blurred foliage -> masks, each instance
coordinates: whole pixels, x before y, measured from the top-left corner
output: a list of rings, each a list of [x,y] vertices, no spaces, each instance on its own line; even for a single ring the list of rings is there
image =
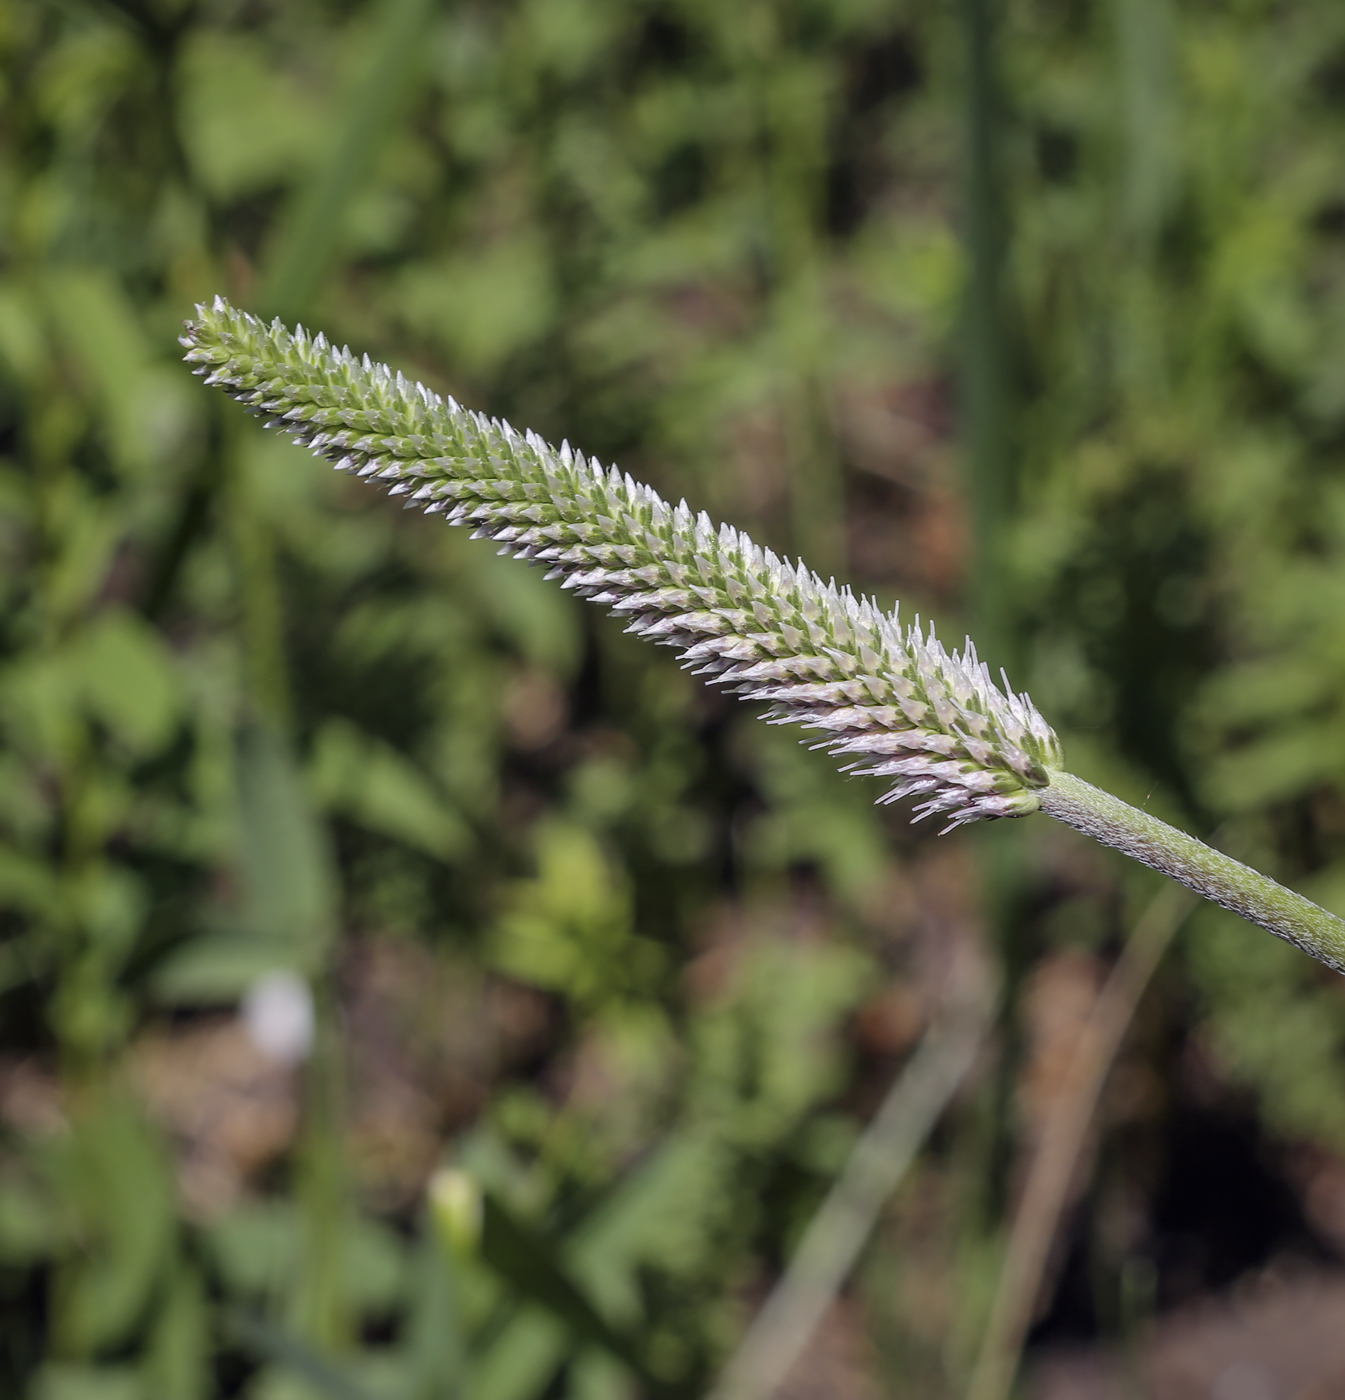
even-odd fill
[[[986,944],[972,909],[973,841],[934,842],[872,807],[873,796],[523,568],[332,473],[201,390],[177,362],[176,327],[194,302],[221,290],[252,310],[300,318],[473,404],[599,455],[863,587],[956,626],[968,565],[953,431],[965,278],[958,229],[964,84],[957,11],[894,0],[454,0],[9,0],[0,31],[0,1391],[52,1400],[194,1400],[205,1395],[600,1399],[697,1390],[716,1371],[960,959]],[[1041,0],[1006,8],[997,33],[1013,499],[1001,582],[1022,684],[1062,728],[1077,769],[1206,832],[1337,908],[1345,906],[1345,494],[1345,201],[1337,155],[1345,124],[1345,12],[1329,0]],[[1345,1006],[1336,980],[1259,932],[1205,913],[1167,970],[1140,1053],[1162,1074],[1191,1054],[1250,1092],[1268,1131],[1345,1152]],[[986,1123],[1019,1114],[1012,1073],[989,1078],[896,1205],[864,1287],[883,1364],[930,1396],[958,1390],[992,1272],[1005,1175]],[[1067,946],[1108,957],[1146,880],[1034,826],[1024,957],[1043,964]],[[318,1025],[303,1068],[266,1060],[233,1016],[242,996],[277,970],[307,979]],[[436,1167],[480,1193],[480,1229],[435,1230],[424,1192]],[[1097,1245],[1104,1281],[1156,1244],[1140,1229]],[[1141,1129],[1160,1139],[1179,1092],[1155,1090]],[[1105,1152],[1099,1182],[1153,1182]]]

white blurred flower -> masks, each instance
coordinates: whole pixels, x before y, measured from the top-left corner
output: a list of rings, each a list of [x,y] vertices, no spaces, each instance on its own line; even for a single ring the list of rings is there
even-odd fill
[[[315,1011],[311,988],[305,979],[293,971],[279,970],[262,975],[250,987],[240,1006],[240,1014],[249,1037],[259,1050],[270,1058],[290,1064],[300,1063],[308,1057],[313,1045],[315,1030]]]

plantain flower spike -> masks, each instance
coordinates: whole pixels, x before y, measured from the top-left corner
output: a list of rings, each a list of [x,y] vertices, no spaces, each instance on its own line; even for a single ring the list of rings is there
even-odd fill
[[[823,734],[818,746],[845,759],[847,770],[896,780],[880,801],[917,797],[916,818],[942,814],[948,830],[979,819],[1024,816],[1040,809],[1040,793],[1064,758],[1057,736],[1026,697],[995,685],[968,638],[964,651],[949,653],[919,621],[906,627],[871,601],[755,545],[746,535],[680,503],[675,508],[628,475],[458,405],[382,365],[275,320],[269,325],[218,298],[186,323],[181,342],[194,371],[339,468],[375,481],[412,504],[500,543],[502,552],[549,566],[548,577],[627,618],[629,631],[679,649],[684,664],[749,699],[768,703],[770,723],[796,723]]]
[[[1152,867],[1345,973],[1345,922],[1280,884],[1066,771],[1059,739],[1026,697],[995,685],[970,642],[950,655],[919,622],[903,629],[897,616],[786,561],[681,503],[675,508],[627,475],[469,410],[317,336],[264,323],[218,299],[186,324],[182,342],[195,371],[338,467],[388,486],[389,493],[500,543],[501,552],[545,564],[564,585],[628,618],[630,631],[680,649],[683,661],[714,681],[771,706],[767,719],[821,732],[819,746],[845,759],[848,770],[896,780],[880,801],[917,797],[916,818],[942,813],[948,830],[971,821],[1043,812]]]

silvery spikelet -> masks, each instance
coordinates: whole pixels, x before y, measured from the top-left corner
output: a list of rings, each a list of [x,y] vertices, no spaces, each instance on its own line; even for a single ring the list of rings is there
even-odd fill
[[[896,779],[881,801],[917,796],[916,815],[944,814],[949,828],[980,819],[1027,815],[1041,807],[1039,794],[1063,759],[1056,735],[1026,698],[995,686],[969,641],[963,653],[945,651],[930,628],[900,626],[897,615],[757,546],[743,533],[661,499],[653,490],[562,445],[558,451],[535,436],[459,406],[379,364],[274,321],[270,326],[218,299],[185,325],[186,358],[207,379],[340,468],[388,485],[390,493],[501,543],[502,552],[551,566],[548,576],[629,618],[629,631],[675,647],[697,672],[771,706],[768,719],[822,731],[821,747],[846,758],[849,770]]]

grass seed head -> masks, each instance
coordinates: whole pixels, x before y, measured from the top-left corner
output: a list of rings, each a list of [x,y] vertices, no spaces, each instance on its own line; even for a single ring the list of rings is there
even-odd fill
[[[769,706],[770,723],[797,723],[822,735],[819,746],[844,759],[848,770],[895,780],[880,801],[917,797],[916,816],[944,815],[947,829],[979,819],[1026,815],[1040,808],[1038,793],[1063,758],[1058,738],[1026,697],[995,685],[969,640],[962,652],[945,650],[929,627],[907,626],[872,602],[754,544],[745,534],[664,499],[619,471],[470,410],[322,337],[263,322],[218,298],[187,323],[181,340],[194,371],[336,466],[380,483],[412,504],[500,543],[502,552],[549,566],[548,577],[627,618],[629,631],[675,648],[695,672]]]

